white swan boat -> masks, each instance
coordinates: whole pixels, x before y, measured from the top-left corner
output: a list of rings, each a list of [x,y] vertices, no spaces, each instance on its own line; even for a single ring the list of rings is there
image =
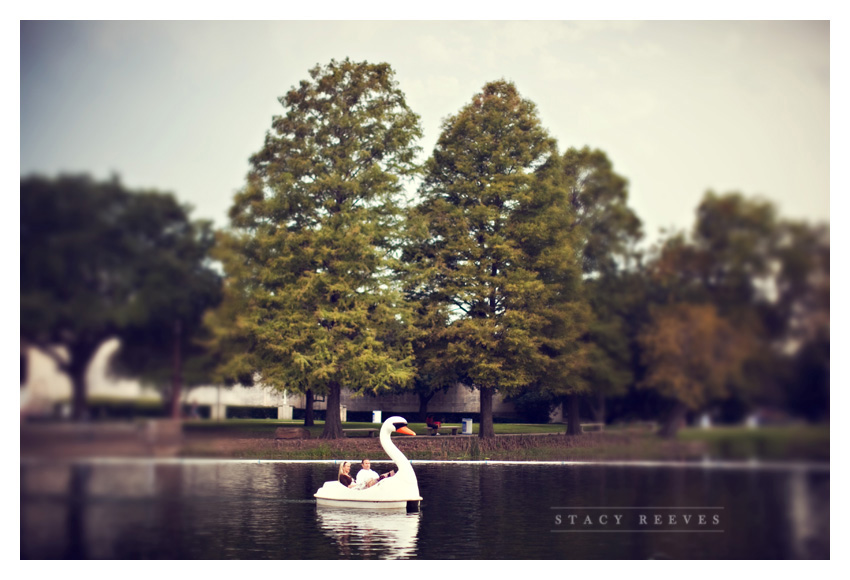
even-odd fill
[[[325,482],[314,495],[317,501],[318,506],[375,509],[406,509],[410,511],[417,511],[422,498],[419,493],[418,482],[410,462],[391,440],[391,433],[396,432],[415,436],[414,432],[407,427],[407,421],[401,417],[395,416],[384,421],[380,431],[380,442],[387,454],[395,463],[398,469],[394,476],[385,478],[374,485],[364,489],[348,488],[337,480]]]

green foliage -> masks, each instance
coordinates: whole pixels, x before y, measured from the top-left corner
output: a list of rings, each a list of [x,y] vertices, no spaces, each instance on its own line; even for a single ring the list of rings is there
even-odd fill
[[[73,416],[82,417],[85,406],[85,372],[92,357],[104,341],[117,336],[122,342],[123,361],[146,362],[142,365],[128,365],[132,371],[139,371],[141,366],[157,367],[170,351],[175,321],[183,325],[183,339],[188,345],[204,309],[218,300],[219,279],[205,258],[212,239],[210,223],[189,221],[189,208],[179,204],[172,195],[153,191],[129,191],[116,179],[98,183],[87,176],[62,176],[55,179],[32,177],[21,180],[21,340],[48,353],[73,380]],[[56,346],[65,346],[67,357],[57,353]]]
[[[173,199],[168,197],[146,199],[150,239],[159,238],[154,248],[149,248],[137,265],[145,275],[137,294],[140,313],[122,332],[122,346],[111,361],[111,371],[120,376],[135,377],[161,388],[168,384],[179,390],[183,384],[195,385],[208,384],[211,378],[210,364],[202,340],[205,336],[202,321],[206,312],[218,304],[222,295],[220,274],[211,266],[210,253],[215,239],[210,221],[189,222],[188,208],[177,206]]]
[[[776,297],[766,325],[772,336],[782,336],[797,343],[803,343],[824,340],[829,343],[830,263],[830,234],[828,225],[811,226],[803,222],[784,221],[780,224],[775,259],[779,265],[775,283]]]
[[[219,343],[240,343],[250,347],[248,355],[225,361],[222,367],[235,377],[251,374],[267,386],[330,394],[328,437],[341,435],[332,407],[342,385],[356,392],[379,393],[410,382],[413,375],[408,326],[409,315],[395,280],[395,257],[401,213],[398,201],[405,178],[415,175],[416,139],[421,136],[418,116],[409,109],[388,65],[343,61],[310,70],[310,77],[280,99],[286,115],[275,117],[262,149],[253,156],[246,186],[236,195],[230,215],[234,232],[223,241],[228,280],[226,303],[235,317],[218,316],[213,322]]]
[[[714,458],[738,460],[747,460],[757,458],[764,460],[801,460],[830,462],[830,440],[829,426],[819,426],[792,425],[779,427],[760,427],[755,429],[743,427],[714,427],[710,429],[683,429],[678,436],[679,440],[690,442],[701,442],[706,445],[708,453]]]
[[[508,399],[513,405],[518,415],[523,422],[534,423],[548,423],[550,417],[550,413],[554,405],[554,400],[552,396],[539,390],[527,390],[519,395]]]
[[[571,215],[558,179],[559,160],[554,141],[540,124],[534,104],[522,98],[511,82],[490,82],[457,114],[446,119],[436,146],[426,165],[426,175],[420,191],[421,202],[412,215],[409,228],[410,242],[406,256],[415,273],[409,280],[411,297],[445,318],[442,326],[434,323],[432,333],[446,344],[444,354],[435,362],[467,384],[482,390],[482,437],[493,436],[488,394],[496,389],[509,394],[538,380],[548,370],[570,368],[567,358],[573,355],[575,340],[581,333],[586,307],[579,297],[581,279]]]
[[[621,269],[634,254],[634,245],[642,236],[642,225],[640,219],[627,205],[628,195],[626,179],[614,172],[613,165],[604,152],[585,147],[580,150],[572,148],[566,151],[563,157],[562,166],[568,192],[568,200],[574,216],[573,227],[582,229],[582,270],[588,274],[611,275]]]
[[[641,221],[628,206],[628,181],[613,170],[613,165],[604,152],[586,147],[580,150],[572,148],[566,151],[562,160],[562,173],[573,218],[572,228],[578,232],[585,289],[593,313],[587,331],[582,338],[583,348],[586,352],[584,369],[580,373],[581,380],[573,379],[567,392],[592,393],[602,397],[620,394],[634,379],[635,300],[640,300],[641,288],[636,282],[633,264],[638,254],[634,247],[642,235]]]
[[[664,292],[668,301],[710,302],[716,305],[722,315],[738,318],[745,316],[749,324],[758,324],[756,306],[769,300],[766,290],[773,274],[781,226],[772,203],[763,200],[748,199],[736,192],[720,196],[708,191],[697,210],[697,219],[689,240],[681,233],[671,236],[663,242],[652,262],[650,272]]]

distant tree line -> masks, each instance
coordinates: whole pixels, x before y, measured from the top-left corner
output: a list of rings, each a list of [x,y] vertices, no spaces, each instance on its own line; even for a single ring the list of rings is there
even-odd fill
[[[579,432],[579,414],[590,411],[597,420],[652,418],[663,422],[662,434],[673,436],[689,412],[711,410],[736,419],[759,406],[776,407],[811,420],[829,419],[829,227],[782,219],[770,202],[733,193],[705,193],[691,232],[667,232],[652,249],[639,249],[643,224],[628,204],[628,183],[602,151],[586,147],[561,150],[539,119],[536,106],[504,79],[488,83],[461,110],[445,119],[436,146],[424,164],[419,164],[420,117],[410,109],[389,65],[343,60],[312,68],[310,76],[279,99],[285,113],[274,118],[230,211],[230,226],[217,232],[166,193],[126,190],[116,178],[100,184],[85,176],[31,177],[21,179],[21,343],[47,352],[72,379],[74,417],[85,416],[85,370],[104,339],[119,337],[122,343],[112,371],[163,386],[175,416],[183,383],[257,384],[307,394],[309,424],[312,395],[323,395],[329,403],[323,437],[342,437],[339,404],[342,387],[363,395],[410,391],[419,395],[423,416],[434,393],[460,383],[480,392],[481,437],[493,437],[492,401],[496,392],[543,416],[563,403],[570,435]],[[413,196],[407,185],[419,182]]]
[[[209,257],[215,238],[210,222],[189,220],[190,208],[178,203],[173,195],[156,191],[128,191],[116,177],[99,183],[86,176],[62,176],[52,179],[37,176],[21,179],[21,343],[45,352],[72,381],[72,417],[82,419],[86,410],[86,373],[92,359],[106,340],[120,338],[122,347],[111,362],[113,371],[120,376],[134,376],[162,386],[168,394],[170,414],[177,414],[183,382],[202,382],[210,373],[190,365],[184,369],[183,360],[202,361],[202,349],[196,342],[203,332],[203,315],[220,302],[221,275],[216,272]]]

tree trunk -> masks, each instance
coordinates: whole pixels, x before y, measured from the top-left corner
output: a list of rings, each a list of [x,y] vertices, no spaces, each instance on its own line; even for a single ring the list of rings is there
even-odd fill
[[[76,421],[88,419],[86,372],[90,362],[99,347],[99,343],[90,343],[86,341],[77,344],[69,348],[70,360],[61,366],[62,370],[69,376],[72,384],[72,419]]]
[[[341,388],[338,382],[332,380],[329,385],[325,423],[323,432],[321,436],[322,439],[338,439],[343,437],[340,414],[340,394]]]
[[[579,414],[579,394],[571,394],[566,397],[565,405],[567,413],[567,426],[566,435],[570,436],[579,435],[582,433]]]
[[[428,405],[430,401],[433,398],[434,394],[433,392],[428,395],[419,394],[419,401],[418,422],[425,422],[427,417],[427,411]]]
[[[173,419],[180,419],[182,414],[180,401],[182,388],[182,367],[181,344],[182,324],[180,320],[176,320],[174,324],[173,335],[174,342],[173,348],[172,383],[169,416]]]
[[[600,392],[597,398],[597,404],[595,405],[589,401],[594,417],[594,422],[600,423],[604,425],[605,421],[605,398],[604,394]]]
[[[86,382],[85,375],[86,367],[80,364],[81,368],[70,367],[67,373],[71,379],[72,387],[72,407],[71,418],[75,421],[83,420],[88,418],[88,414],[86,390]]]
[[[28,355],[27,353],[23,352],[23,347],[20,356],[20,386],[22,387],[27,382],[29,366]]]
[[[314,404],[314,397],[313,393],[311,389],[307,389],[305,393],[305,415],[304,426],[314,426],[314,412],[313,408]]]
[[[668,416],[666,421],[659,432],[660,437],[669,439],[674,437],[680,428],[684,426],[688,409],[686,405],[680,401],[676,401]]]
[[[494,438],[495,436],[493,421],[492,400],[495,389],[491,387],[480,387],[480,415],[479,438]]]

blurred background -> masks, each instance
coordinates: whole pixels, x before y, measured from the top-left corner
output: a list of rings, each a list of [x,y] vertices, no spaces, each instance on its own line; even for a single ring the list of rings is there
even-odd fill
[[[566,330],[570,365],[494,394],[492,421],[503,443],[444,442],[440,456],[473,459],[760,461],[785,463],[780,475],[694,477],[670,484],[677,501],[699,505],[702,497],[722,505],[735,494],[710,490],[742,489],[760,508],[738,532],[745,538],[771,530],[750,558],[829,558],[830,284],[830,21],[149,22],[20,21],[21,144],[20,177],[22,558],[225,557],[222,550],[201,549],[172,524],[193,521],[190,497],[208,492],[218,497],[250,480],[245,501],[265,501],[285,488],[287,502],[307,498],[325,473],[273,474],[153,464],[126,470],[57,461],[96,457],[338,458],[354,451],[301,440],[320,436],[330,405],[339,404],[342,426],[360,428],[400,413],[423,435],[434,420],[456,425],[488,421],[459,368],[449,368],[446,343],[383,329],[413,352],[403,368],[408,379],[377,396],[345,383],[338,402],[321,386],[291,379],[255,347],[259,334],[244,330],[257,311],[238,295],[249,285],[243,257],[261,245],[260,228],[245,227],[244,210],[278,116],[287,115],[286,94],[331,59],[389,63],[406,106],[419,117],[414,163],[425,165],[452,120],[487,83],[504,79],[534,106],[533,116],[556,143],[558,175],[579,275],[573,289],[581,326]],[[106,501],[118,501],[149,542],[119,542],[129,529],[103,514]],[[399,211],[407,217],[422,203],[422,172],[402,182]],[[743,552],[696,551],[693,544],[677,557],[744,558]],[[606,557],[650,557],[662,548],[652,545],[646,553],[613,550]],[[411,264],[400,260],[394,273],[404,286]],[[504,361],[491,352],[480,363],[498,367]],[[532,436],[566,433],[557,443]],[[663,503],[662,498],[628,497],[628,501]],[[392,234],[410,245],[410,228]],[[488,487],[475,473],[469,489]],[[280,514],[265,514],[276,530]]]
[[[420,160],[425,162],[438,136],[441,119],[456,112],[487,81],[506,77],[537,107],[541,122],[558,141],[570,169],[585,180],[574,188],[584,196],[588,244],[601,258],[584,269],[595,322],[582,339],[591,349],[585,377],[593,386],[580,391],[580,415],[596,422],[661,419],[677,395],[677,369],[700,367],[702,387],[679,410],[692,423],[764,423],[829,420],[829,24],[825,22],[297,22],[23,22],[21,33],[21,417],[52,417],[226,415],[213,371],[223,361],[211,359],[204,314],[219,304],[224,270],[212,256],[216,231],[228,230],[227,212],[273,117],[285,111],[275,100],[306,76],[309,68],[335,57],[389,62],[423,129]],[[561,402],[535,391],[512,395],[510,416],[544,422]],[[278,408],[291,402],[253,394],[242,406]],[[683,350],[684,333],[690,333],[702,352],[718,351],[701,361]],[[208,387],[192,405],[191,387]],[[413,206],[418,182],[407,184]]]

